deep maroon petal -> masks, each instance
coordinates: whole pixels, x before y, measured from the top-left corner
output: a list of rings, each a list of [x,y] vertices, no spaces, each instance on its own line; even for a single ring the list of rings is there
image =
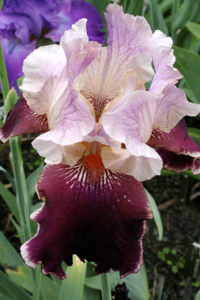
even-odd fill
[[[166,169],[170,171],[174,171],[178,173],[187,171],[188,169],[192,169],[191,170],[195,175],[200,173],[200,162],[194,158],[190,156],[181,154],[179,155],[175,153],[171,152],[161,149],[157,150],[163,161],[163,165]]]
[[[186,172],[190,167],[194,174],[198,174],[200,172],[200,168],[199,164],[200,164],[197,160],[200,156],[200,148],[190,137],[188,133],[187,127],[184,119],[183,119],[168,133],[163,132],[157,129],[153,131],[152,135],[147,144],[155,148],[158,148],[157,151],[162,158],[164,167],[171,171],[180,172]]]
[[[49,130],[46,115],[40,115],[36,114],[33,110],[31,110],[26,101],[23,97],[17,101],[14,107],[10,111],[4,124],[0,130],[0,140],[4,142],[6,142],[11,136],[15,136],[24,134],[41,132],[45,132]]]
[[[37,185],[38,195],[45,203],[41,210],[37,211],[30,217],[39,223],[39,227],[38,234],[21,247],[21,253],[27,265],[34,267],[38,263],[42,263],[43,269],[43,274],[51,273],[61,279],[66,278],[61,266],[62,261],[65,261],[67,265],[72,266],[72,255],[77,254],[82,261],[87,260],[97,263],[96,274],[107,272],[111,269],[120,271],[121,278],[132,272],[138,272],[142,263],[142,243],[141,239],[144,234],[146,226],[146,220],[152,217],[147,197],[144,191],[142,184],[136,181],[132,176],[123,174],[115,173],[104,169],[100,155],[89,154],[76,165],[72,167],[63,164],[55,165],[47,165],[41,174]]]

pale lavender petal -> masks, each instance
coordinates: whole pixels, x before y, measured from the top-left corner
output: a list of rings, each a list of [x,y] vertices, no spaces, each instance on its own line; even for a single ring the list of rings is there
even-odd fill
[[[108,41],[109,47],[103,48],[101,52],[92,62],[89,66],[79,77],[76,83],[76,87],[80,93],[82,93],[95,108],[96,118],[98,121],[102,112],[110,102],[127,92],[123,90],[125,86],[124,82],[132,77],[136,89],[144,88],[144,83],[141,84],[141,81],[147,81],[151,80],[154,73],[152,66],[151,50],[152,36],[151,30],[146,20],[142,17],[134,17],[130,15],[123,14],[121,7],[114,3],[109,5],[107,9],[109,11],[105,15],[107,19],[108,23],[109,38]]]
[[[119,53],[113,51],[109,46],[108,48],[103,48],[101,52],[93,61],[89,66],[78,78],[76,84],[76,89],[85,96],[89,103],[91,103],[94,107],[96,115],[96,119],[98,120],[106,106],[107,105],[118,97],[122,97],[128,93],[126,89],[130,90],[131,82],[132,78],[132,88],[137,88],[140,83],[140,80],[149,80],[153,76],[151,65],[151,60],[146,54],[140,53],[134,56],[123,54],[119,55]]]
[[[58,163],[62,161],[62,155],[61,157],[62,148],[59,146],[68,146],[82,141],[84,137],[93,129],[95,125],[95,121],[94,117],[91,113],[90,108],[86,106],[78,96],[78,93],[71,87],[73,86],[68,85],[64,92],[62,97],[53,106],[49,114],[48,119],[50,130],[36,138],[32,144],[35,149],[43,156],[46,157],[47,161],[53,163]],[[50,151],[50,144],[55,152]],[[80,100],[81,104],[78,104]],[[79,109],[80,105],[81,105],[81,109]]]
[[[112,46],[112,48],[119,52],[123,52],[129,55],[134,55],[138,53],[143,53],[150,54],[151,45],[153,41],[152,36],[152,32],[150,26],[144,17],[139,16],[135,16],[128,14],[124,14],[123,11],[122,6],[120,6],[115,3],[108,5],[107,9],[107,13],[105,13],[105,17],[107,21],[108,33],[108,45]]]
[[[198,104],[190,103],[187,99],[185,93],[180,89],[176,88],[176,86],[171,84],[167,84],[161,94],[159,100],[154,103],[155,107],[154,124],[154,129],[158,128],[163,131],[168,132],[186,115],[191,116],[196,116],[199,112],[200,114],[200,107]]]
[[[66,54],[68,64],[67,62],[68,73],[74,78],[84,71],[87,66],[91,63],[101,50],[101,45],[96,42],[89,41],[88,38],[86,28],[86,19],[82,19],[72,25],[72,29],[65,32],[61,39],[61,44]]]
[[[79,20],[83,18],[87,19],[87,31],[89,39],[93,41],[96,41],[101,44],[104,44],[105,40],[105,33],[100,30],[103,26],[102,20],[100,16],[96,10],[91,4],[86,2],[82,0],[73,0],[75,1],[68,0],[64,0],[60,3],[61,9],[61,10],[58,15],[59,16],[61,20],[59,28],[57,29],[52,30],[47,34],[44,36],[51,38],[53,41],[58,42],[66,30],[71,29],[71,26]]]
[[[156,175],[160,175],[160,172],[162,168],[162,161],[156,156],[155,158],[153,157],[137,156],[132,155],[127,149],[117,149],[109,147],[103,147],[101,150],[101,155],[103,163],[105,167],[112,171],[126,174],[131,175],[137,180],[140,181],[144,181],[150,179],[154,176]]]
[[[152,217],[147,197],[144,191],[142,184],[137,182],[132,176],[116,173],[104,169],[101,159],[99,155],[88,155],[75,166],[70,167],[63,164],[50,166],[48,164],[43,171],[37,184],[38,196],[46,202],[41,209],[33,214],[31,218],[39,223],[38,234],[21,247],[21,253],[27,265],[35,267],[37,263],[41,263],[43,274],[53,274],[62,280],[66,277],[61,267],[62,260],[68,265],[72,266],[72,256],[75,252],[82,261],[86,260],[97,263],[96,274],[107,272],[111,269],[120,271],[120,276],[123,277],[133,272],[138,272],[142,263],[142,238],[146,228],[144,220],[148,219]]]
[[[116,149],[121,147],[121,143],[116,141],[109,136],[105,131],[103,127],[100,119],[98,123],[97,123],[92,131],[84,137],[83,141],[85,142],[89,142],[90,143],[95,142],[99,143],[103,145],[108,145],[108,146],[116,148]]]
[[[155,150],[145,144],[149,139],[152,133],[153,128],[154,112],[155,110],[153,104],[158,98],[151,94],[145,91],[137,91],[128,96],[126,103],[119,108],[113,111],[109,112],[110,111],[105,112],[102,118],[102,124],[106,132],[109,136],[125,145],[126,148],[132,156],[135,156],[130,160],[135,161],[132,163],[134,175],[137,180],[145,180],[149,179],[153,176],[160,174],[160,171],[162,167],[162,162],[160,158],[157,154]],[[144,172],[141,172],[142,163],[144,167]],[[143,174],[145,177],[144,179]]]
[[[33,143],[34,146],[42,156],[46,157],[47,161],[54,163],[62,162],[60,146],[66,146],[82,141],[84,136],[88,134],[95,126],[95,122],[93,114],[89,105],[84,99],[80,97],[72,85],[70,76],[72,76],[67,68],[67,60],[65,54],[61,45],[51,45],[49,46],[41,47],[37,49],[25,60],[23,70],[24,68],[25,78],[21,87],[22,91],[30,107],[38,114],[47,114],[50,131],[45,134],[39,136]],[[90,52],[86,52],[87,48],[81,53],[82,63],[87,65]],[[81,68],[80,61],[77,61],[77,70]],[[81,42],[82,42],[82,39],[77,39]],[[96,42],[88,42],[92,43]]]
[[[49,114],[49,112],[54,103],[59,100],[68,84],[68,78],[66,69],[66,65],[67,61],[66,58],[65,53],[60,45],[50,45],[41,47],[33,51],[25,60],[23,66],[23,70],[25,77],[23,80],[22,86],[19,87],[23,92],[23,94],[29,105],[37,114]]]
[[[149,139],[151,135],[153,129],[155,109],[154,107],[156,102],[159,98],[145,91],[135,91],[127,96],[126,102],[119,108],[117,102],[116,104],[118,108],[114,110],[114,104],[111,111],[108,110],[104,113],[102,119],[102,124],[106,132],[113,138],[118,141],[127,145],[132,139],[137,140],[141,143],[146,143]],[[132,155],[139,155],[136,150],[132,150],[131,150]],[[132,151],[136,152],[132,154]]]
[[[149,91],[153,93],[155,93],[159,94],[167,84],[175,84],[179,81],[178,80],[182,78],[182,76],[179,71],[175,68],[174,69],[173,65],[175,62],[175,57],[173,53],[174,51],[171,47],[173,42],[171,38],[167,36],[160,31],[156,30],[153,35],[153,40],[151,53],[152,53],[153,62],[154,66],[156,72],[154,77]]]

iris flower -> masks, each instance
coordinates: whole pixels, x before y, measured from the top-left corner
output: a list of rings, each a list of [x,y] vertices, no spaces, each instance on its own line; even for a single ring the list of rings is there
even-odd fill
[[[37,38],[38,39],[42,37],[50,38],[55,42],[59,42],[65,30],[71,28],[71,25],[83,17],[88,19],[87,27],[89,38],[98,42],[104,44],[104,39],[105,33],[98,30],[103,26],[101,17],[92,5],[82,0],[31,0],[33,1],[25,0],[5,0],[1,11],[0,12],[0,37],[3,49],[8,75],[10,86],[15,88],[18,91],[16,80],[23,75],[22,70],[23,61],[36,47]]]
[[[153,32],[144,17],[124,14],[121,6],[114,3],[108,6],[105,15],[108,25],[108,46],[103,48],[101,44],[88,39],[85,19],[80,20],[64,33],[59,44],[40,47],[31,53],[24,61],[23,69],[25,76],[21,88],[23,95],[10,112],[7,119],[0,132],[1,140],[5,142],[9,137],[26,133],[43,132],[32,143],[33,147],[44,157],[47,164],[39,176],[36,188],[38,197],[45,202],[42,207],[31,215],[32,219],[38,223],[38,233],[21,247],[21,254],[27,265],[34,268],[38,262],[42,265],[43,274],[52,274],[61,279],[66,278],[61,266],[63,260],[68,266],[72,265],[72,255],[76,253],[82,261],[86,260],[96,262],[96,274],[107,272],[111,269],[120,271],[121,278],[140,269],[142,262],[142,240],[146,226],[146,220],[153,217],[143,186],[141,182],[160,174],[162,167],[179,172],[191,168],[195,174],[200,172],[200,149],[189,136],[183,119],[184,115],[195,116],[200,112],[200,105],[189,103],[183,91],[174,86],[182,75],[173,66],[175,59],[172,48],[172,40],[159,31]],[[144,88],[148,82],[150,89]]]

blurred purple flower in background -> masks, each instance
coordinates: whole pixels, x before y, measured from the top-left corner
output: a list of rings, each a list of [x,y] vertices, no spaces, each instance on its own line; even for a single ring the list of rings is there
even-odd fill
[[[83,17],[88,19],[87,25],[88,35],[90,40],[94,40],[104,45],[105,37],[105,33],[100,31],[103,26],[103,24],[100,16],[92,5],[82,0],[64,0],[60,1],[56,0],[26,0],[22,1],[18,0],[5,0],[1,11],[0,12],[0,37],[7,69],[10,86],[15,88],[19,94],[19,91],[17,85],[17,79],[23,75],[22,68],[23,61],[36,47],[37,38],[38,39],[42,37],[50,38],[55,42],[59,42],[61,37],[64,33],[64,31],[71,28],[71,25]]]

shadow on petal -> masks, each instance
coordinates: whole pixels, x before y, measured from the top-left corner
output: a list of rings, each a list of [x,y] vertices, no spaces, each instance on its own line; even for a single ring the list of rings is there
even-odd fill
[[[40,199],[45,200],[44,206],[30,217],[39,223],[39,228],[36,236],[24,244],[21,249],[21,253],[27,265],[34,267],[37,263],[41,263],[43,267],[43,274],[51,273],[62,280],[66,277],[61,267],[62,260],[68,265],[72,265],[72,255],[77,254],[82,261],[87,260],[97,263],[96,274],[107,272],[111,269],[120,271],[120,276],[123,277],[133,272],[138,272],[142,264],[142,238],[146,228],[146,219],[152,218],[152,214],[149,206],[148,200],[143,187],[141,183],[137,182],[132,176],[113,172],[104,168],[100,155],[90,154],[79,161],[76,166],[70,167],[64,164],[54,165],[47,165],[42,172],[37,185],[37,189]]]

